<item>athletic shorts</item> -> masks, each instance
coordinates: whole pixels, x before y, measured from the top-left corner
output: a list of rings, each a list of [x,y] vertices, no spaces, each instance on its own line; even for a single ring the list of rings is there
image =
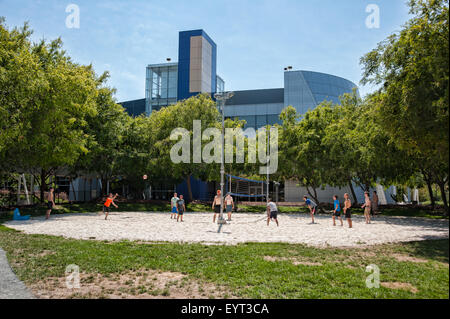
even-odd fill
[[[226,205],[226,212],[231,212],[232,210],[232,205]]]
[[[53,203],[50,201],[47,202],[48,209],[50,209],[50,211],[53,207]]]
[[[176,207],[172,207],[172,211],[170,212],[174,213],[177,213],[177,208]]]
[[[351,218],[351,209],[349,208],[348,207],[345,213],[345,218]]]
[[[335,211],[337,212],[333,212],[333,216],[338,217],[342,216],[341,215],[341,212],[339,211]]]
[[[103,207],[103,213],[107,212],[110,213],[110,207],[105,206],[104,204]]]
[[[215,205],[214,208],[214,210],[216,214],[219,213],[220,213],[220,205]]]
[[[178,213],[179,215],[183,215],[183,210],[179,210]]]
[[[271,211],[270,214],[270,218],[273,219],[277,219],[277,215],[278,211]]]

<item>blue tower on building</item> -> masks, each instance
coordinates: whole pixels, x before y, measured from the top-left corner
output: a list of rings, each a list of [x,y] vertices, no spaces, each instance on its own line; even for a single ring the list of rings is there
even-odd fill
[[[217,47],[214,41],[202,30],[193,30],[191,31],[183,31],[179,33],[178,70],[178,77],[177,100],[182,100],[201,93],[210,93],[212,96],[216,91],[216,67]]]

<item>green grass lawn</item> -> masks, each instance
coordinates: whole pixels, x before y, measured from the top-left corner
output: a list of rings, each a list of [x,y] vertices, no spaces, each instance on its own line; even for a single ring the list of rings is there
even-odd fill
[[[166,243],[142,243],[126,241],[114,242],[66,239],[60,237],[41,235],[27,235],[0,225],[0,245],[7,253],[8,258],[16,274],[30,287],[44,282],[50,290],[58,278],[64,278],[66,265],[77,264],[84,275],[82,285],[87,284],[88,279],[100,276],[113,279],[126,272],[131,277],[157,271],[185,274],[185,279],[167,284],[163,290],[154,290],[151,283],[138,284],[131,280],[114,288],[104,288],[101,293],[87,295],[92,298],[105,298],[125,292],[137,297],[146,292],[156,296],[171,296],[171,285],[183,285],[186,280],[220,287],[223,297],[254,298],[449,298],[449,240],[424,241],[399,244],[389,244],[360,248],[345,249],[331,248],[314,248],[303,245],[278,243],[248,243],[234,246]],[[367,289],[365,282],[369,274],[365,270],[370,263],[379,266],[382,285],[378,288]],[[75,295],[71,297],[84,297]]]

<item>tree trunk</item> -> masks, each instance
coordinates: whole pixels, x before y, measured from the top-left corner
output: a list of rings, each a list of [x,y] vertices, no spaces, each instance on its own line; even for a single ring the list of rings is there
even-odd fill
[[[46,187],[46,172],[42,169],[41,168],[40,181],[40,202],[43,203],[44,203],[44,194]]]
[[[106,178],[103,176],[100,177],[101,181],[101,197],[107,196],[106,195]]]
[[[17,188],[17,205],[21,204],[20,203],[20,199],[21,187],[21,177],[20,174],[17,180],[18,181]]]
[[[21,177],[23,181],[23,184],[26,198],[27,204],[28,205],[30,205],[30,201],[29,196],[28,189],[27,187],[25,174],[22,174]]]
[[[441,195],[446,212],[446,215],[450,214],[449,213],[449,208],[447,200],[447,197],[445,191],[445,182],[438,182],[438,185],[440,189]]]
[[[31,203],[34,204],[34,198],[35,194],[34,189],[34,176],[35,175],[31,174],[31,180],[30,185],[31,183],[30,187],[31,195]]]
[[[433,192],[432,185],[431,181],[427,178],[425,178],[429,195],[430,197],[431,204],[433,211],[435,208],[435,200]]]
[[[193,199],[191,184],[191,183],[190,179],[191,175],[188,175],[186,179],[187,186],[188,190],[189,201],[192,201]]]
[[[352,205],[358,205],[358,202],[354,188],[351,180],[350,179],[349,186],[353,199],[353,203],[355,203]]]

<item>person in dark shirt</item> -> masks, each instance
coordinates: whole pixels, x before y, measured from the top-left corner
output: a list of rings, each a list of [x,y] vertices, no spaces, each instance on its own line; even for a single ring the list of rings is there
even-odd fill
[[[185,206],[185,202],[183,198],[183,194],[182,196],[181,194],[176,204],[177,209],[178,213],[177,218],[177,223],[179,220],[181,216],[181,222],[183,222],[183,214],[186,210]]]

